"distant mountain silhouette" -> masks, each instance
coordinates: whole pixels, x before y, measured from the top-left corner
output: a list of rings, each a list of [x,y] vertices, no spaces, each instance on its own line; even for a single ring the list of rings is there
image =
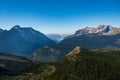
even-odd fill
[[[28,56],[32,54],[35,49],[48,45],[51,45],[56,43],[47,37],[42,33],[38,31],[37,31],[30,27],[26,28],[27,27],[22,28],[18,25],[17,25],[15,26],[9,30],[7,30],[3,31],[0,35],[0,52],[3,53],[8,53],[18,55],[24,56]]]
[[[53,40],[58,42],[65,38],[67,35],[68,34],[47,34],[46,36]]]

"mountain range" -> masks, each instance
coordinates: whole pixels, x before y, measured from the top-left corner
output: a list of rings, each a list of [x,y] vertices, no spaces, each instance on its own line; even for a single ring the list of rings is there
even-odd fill
[[[73,34],[66,37],[64,36],[65,38],[58,43],[56,44],[57,43],[53,40],[60,38],[60,35],[54,34],[48,35],[46,35],[50,37],[49,38],[41,32],[37,31],[30,27],[21,27],[18,25],[15,26],[9,30],[4,30],[0,29],[0,44],[1,44],[0,48],[0,52],[3,53],[18,55],[23,56],[31,56],[31,60],[35,61],[48,62],[53,62],[58,60],[65,56],[66,54],[67,53],[73,49],[74,47],[79,46],[80,46],[87,49],[119,49],[120,47],[120,28],[117,28],[110,25],[100,25],[96,28],[93,28],[87,27],[83,29],[78,30]],[[63,37],[62,35],[61,39]]]
[[[42,33],[33,29],[34,28],[28,27],[23,27],[23,28],[18,25],[15,26],[9,30],[0,30],[0,52],[3,53],[13,54],[23,56],[29,56],[33,53],[35,49],[49,45],[55,44],[55,41],[52,40],[47,37]]]
[[[26,28],[22,28],[19,25],[15,26],[9,30],[2,30],[1,28],[0,39],[0,44],[3,44],[0,48],[4,48],[7,50],[8,49],[14,52],[15,51],[11,49],[17,49],[15,50],[21,52],[19,55],[27,55],[29,54],[26,54],[27,51],[31,51],[30,55],[33,55],[29,59],[25,57],[17,56],[15,56],[19,54],[15,54],[1,53],[0,51],[0,80],[119,80],[120,78],[120,48],[120,33],[119,28],[116,28],[109,25],[101,25],[97,27],[99,28],[86,28],[78,30],[72,35],[68,36],[58,43],[56,45],[54,41],[50,39],[40,32],[35,30],[30,27]],[[34,45],[38,45],[37,47],[33,47]],[[25,53],[23,54],[22,49]],[[38,42],[41,41],[40,43]]]
[[[72,35],[70,35],[66,37],[61,41],[57,44],[53,46],[49,46],[48,48],[45,47],[37,49],[34,52],[32,58],[34,60],[45,62],[52,61],[56,61],[60,59],[66,55],[66,53],[67,53],[73,49],[74,47],[79,46],[80,46],[87,49],[104,49],[115,50],[120,48],[120,28],[113,27],[109,25],[101,25],[96,28],[87,28],[89,27],[82,29],[78,30]],[[47,58],[42,58],[40,57],[45,57]]]
[[[104,25],[100,25],[96,28],[87,27],[83,29],[78,30],[75,32],[76,33],[67,37],[68,38],[75,37],[86,34],[93,34],[106,35],[112,35],[119,34],[120,32],[120,28],[117,28],[110,25],[108,25],[102,24]]]

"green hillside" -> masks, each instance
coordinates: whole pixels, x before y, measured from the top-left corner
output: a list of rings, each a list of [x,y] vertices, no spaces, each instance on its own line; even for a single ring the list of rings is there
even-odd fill
[[[19,75],[25,72],[29,72],[30,68],[29,66],[32,64],[30,60],[24,57],[7,54],[4,54],[0,53],[0,75],[11,75],[11,76],[15,75]]]
[[[78,47],[76,47],[65,56],[65,57],[58,61],[53,63],[48,63],[44,64],[39,62],[34,62],[30,71],[20,75],[11,76],[7,76],[5,75],[0,77],[0,79],[5,80],[119,80],[120,78],[120,51],[116,50],[89,50]]]

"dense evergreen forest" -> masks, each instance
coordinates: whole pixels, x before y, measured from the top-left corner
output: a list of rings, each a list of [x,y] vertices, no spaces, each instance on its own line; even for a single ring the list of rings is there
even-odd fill
[[[0,67],[0,80],[119,80],[120,78],[120,51],[118,50],[115,51],[111,50],[89,50],[81,48],[79,48],[71,51],[70,53],[60,60],[53,63],[49,63],[33,62],[21,62],[21,63],[16,62],[9,62],[9,64],[11,63],[13,67]],[[18,74],[15,74],[16,72],[17,71],[22,72]],[[15,63],[17,63],[17,68],[14,67],[16,67]],[[10,73],[14,75],[7,74]],[[6,64],[8,64],[7,62]],[[18,66],[19,64],[19,68]]]

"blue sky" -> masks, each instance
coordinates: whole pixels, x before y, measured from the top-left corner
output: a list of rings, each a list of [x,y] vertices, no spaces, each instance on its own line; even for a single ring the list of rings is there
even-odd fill
[[[108,24],[112,25],[116,27],[120,27],[120,0],[0,0],[0,28],[6,29],[10,29],[11,27],[15,25],[28,26],[28,27],[30,26],[42,32],[47,34],[50,33],[57,33],[61,34],[68,33],[72,33],[77,30],[81,28],[88,27],[96,27],[101,24]]]

